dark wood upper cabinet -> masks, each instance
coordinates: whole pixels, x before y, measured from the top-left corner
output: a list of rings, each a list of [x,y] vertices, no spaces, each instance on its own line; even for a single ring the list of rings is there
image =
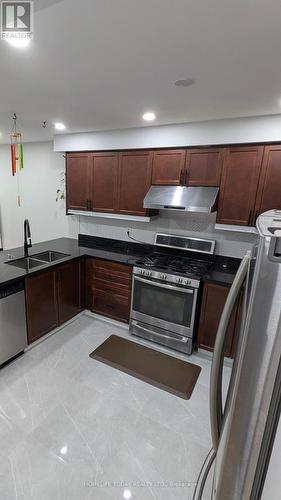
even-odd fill
[[[198,337],[197,341],[198,347],[211,351],[213,350],[216,338],[217,331],[222,313],[230,288],[230,287],[214,283],[205,283],[203,289],[203,293],[199,324]],[[229,357],[233,357],[235,348],[236,347],[235,336],[237,330],[238,314],[238,301],[235,306],[228,326],[225,350],[225,356]]]
[[[273,209],[281,210],[281,145],[272,145],[265,147],[263,160],[256,205],[255,218],[260,214],[268,210]]]
[[[158,150],[153,152],[153,159],[152,182],[153,185],[177,185],[184,184],[185,180],[185,163],[186,151],[181,149],[177,150]]]
[[[92,155],[88,153],[72,153],[67,155],[66,182],[66,189],[67,209],[80,210],[86,211],[91,209],[91,169]]]
[[[151,185],[152,165],[152,161],[153,153],[148,151],[129,151],[119,153],[118,197],[118,212],[134,215],[144,216],[148,213],[143,207],[143,200]]]
[[[93,153],[92,174],[92,207],[93,211],[108,212],[117,212],[117,190],[118,186],[117,182],[118,170],[118,153]]]
[[[80,261],[71,261],[60,266],[57,270],[58,298],[58,310],[59,324],[61,324],[78,314],[81,310],[81,297],[80,293],[81,289],[80,282]]]
[[[223,149],[199,149],[195,149],[187,150],[186,161],[186,169],[187,173],[186,180],[188,185],[193,186],[220,186],[222,168],[224,151]]]
[[[224,160],[219,198],[219,205],[218,209],[217,222],[223,224],[233,224],[246,226],[253,224],[255,206],[264,147],[260,146],[249,146],[247,147],[234,147],[226,149]]]
[[[56,273],[53,269],[27,278],[26,281],[26,303],[27,313],[28,335],[28,343],[30,344],[58,326],[58,311],[57,298]]]
[[[274,208],[281,209],[281,166],[281,145],[251,145],[244,146],[179,149],[168,149],[148,151],[139,150],[116,152],[93,152],[67,153],[66,186],[67,209],[139,216],[152,215],[149,211],[143,208],[143,200],[152,184],[157,185],[220,186],[218,205],[217,223],[243,226],[254,225],[257,216],[264,211]]]

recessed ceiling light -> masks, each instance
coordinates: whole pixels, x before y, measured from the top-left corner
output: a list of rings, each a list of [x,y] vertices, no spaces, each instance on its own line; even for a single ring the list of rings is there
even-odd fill
[[[145,121],[154,121],[156,117],[155,113],[153,112],[145,112],[142,117]]]
[[[195,80],[191,79],[181,79],[176,81],[175,80],[174,84],[179,87],[187,87],[193,85],[195,82]]]
[[[57,130],[64,130],[66,128],[64,124],[60,122],[56,122],[58,123],[54,123],[56,124],[54,125]]]
[[[5,40],[11,45],[17,48],[26,48],[30,43],[30,39],[28,38],[10,38]]]

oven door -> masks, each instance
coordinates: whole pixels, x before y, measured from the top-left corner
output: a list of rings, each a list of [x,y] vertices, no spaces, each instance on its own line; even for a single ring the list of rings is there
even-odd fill
[[[194,288],[187,288],[164,283],[154,280],[144,279],[134,275],[133,295],[131,315],[132,319],[172,332],[189,337],[193,337],[193,331],[198,290]]]

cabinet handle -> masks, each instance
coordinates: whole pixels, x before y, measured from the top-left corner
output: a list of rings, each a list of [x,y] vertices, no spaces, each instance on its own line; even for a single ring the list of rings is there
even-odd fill
[[[250,225],[252,221],[252,210],[250,210],[248,222],[249,226]]]
[[[187,185],[188,181],[188,172],[186,169],[185,174],[185,179],[184,184]]]
[[[184,184],[183,183],[183,173],[184,173],[182,169],[180,172],[180,185]]]

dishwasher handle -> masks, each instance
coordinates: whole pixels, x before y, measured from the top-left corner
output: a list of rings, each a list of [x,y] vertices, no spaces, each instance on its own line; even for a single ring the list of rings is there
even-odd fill
[[[24,281],[19,281],[9,284],[0,286],[0,300],[10,296],[16,293],[23,291],[25,287],[24,286]]]

